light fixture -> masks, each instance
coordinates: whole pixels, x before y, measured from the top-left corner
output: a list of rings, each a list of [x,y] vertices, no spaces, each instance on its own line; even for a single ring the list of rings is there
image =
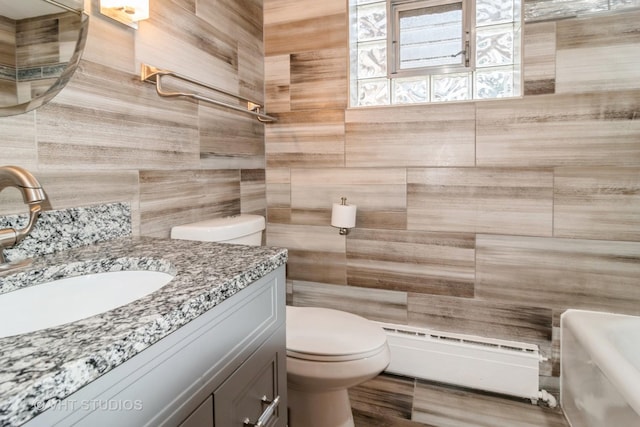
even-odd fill
[[[149,0],[100,0],[100,13],[126,25],[136,29],[138,28],[138,21],[150,18],[149,17]]]

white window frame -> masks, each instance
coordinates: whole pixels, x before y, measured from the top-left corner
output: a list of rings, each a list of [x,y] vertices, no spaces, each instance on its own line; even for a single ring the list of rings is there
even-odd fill
[[[388,43],[387,68],[389,78],[408,77],[435,74],[445,74],[461,72],[470,72],[474,70],[475,48],[475,0],[387,0],[387,27],[389,32],[387,38]],[[462,42],[460,52],[461,60],[459,64],[418,67],[407,69],[400,69],[400,13],[423,8],[435,7],[450,4],[460,4],[462,12],[461,35]]]

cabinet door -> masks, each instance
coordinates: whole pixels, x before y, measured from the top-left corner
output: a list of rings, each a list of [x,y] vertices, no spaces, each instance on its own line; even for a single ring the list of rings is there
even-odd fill
[[[213,394],[215,427],[243,427],[255,424],[269,409],[273,409],[272,414],[263,426],[270,427],[286,427],[286,351],[284,347],[284,325],[268,340],[233,373]],[[278,398],[279,404],[272,403]]]
[[[213,399],[211,395],[210,397],[203,402],[186,420],[179,425],[179,427],[213,427]]]

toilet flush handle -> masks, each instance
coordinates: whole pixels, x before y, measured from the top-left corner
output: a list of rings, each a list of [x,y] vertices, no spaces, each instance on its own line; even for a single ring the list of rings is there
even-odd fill
[[[262,396],[261,402],[268,405],[258,419],[257,423],[252,423],[249,418],[245,418],[243,425],[249,427],[265,427],[268,423],[274,414],[279,404],[280,400],[280,396],[278,395],[270,403],[266,396]]]

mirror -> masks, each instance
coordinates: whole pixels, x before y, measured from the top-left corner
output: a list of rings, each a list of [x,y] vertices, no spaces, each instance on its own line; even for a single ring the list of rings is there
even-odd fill
[[[0,0],[0,117],[23,113],[35,109],[49,101],[67,84],[77,67],[86,39],[89,18],[83,11],[84,0]]]

